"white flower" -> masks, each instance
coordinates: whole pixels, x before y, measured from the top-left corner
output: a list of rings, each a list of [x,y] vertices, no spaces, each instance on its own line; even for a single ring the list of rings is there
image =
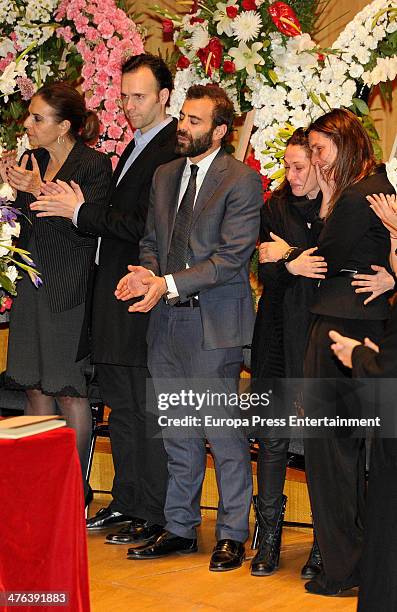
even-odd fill
[[[10,53],[15,54],[15,48],[13,42],[10,38],[4,38],[1,40],[0,38],[0,57],[5,57]]]
[[[229,51],[229,55],[233,57],[235,61],[236,69],[239,70],[245,69],[249,75],[254,75],[256,71],[255,66],[264,64],[264,59],[257,53],[262,47],[262,43],[258,42],[253,43],[251,47],[248,47],[246,43],[240,42],[239,47],[232,47]]]
[[[9,266],[5,273],[8,277],[13,284],[17,279],[18,275],[18,272],[15,266]]]
[[[5,198],[10,201],[12,201],[15,199],[13,190],[11,186],[7,183],[0,183],[0,197]]]
[[[24,133],[20,138],[19,136],[17,140],[16,153],[17,158],[19,161],[25,151],[31,149],[29,139],[26,133]]]
[[[232,23],[232,19],[227,15],[226,8],[232,6],[236,6],[237,0],[227,0],[226,4],[220,2],[216,4],[217,10],[214,12],[213,17],[214,22],[217,22],[217,31],[218,35],[222,35],[223,33],[230,37],[233,35]]]
[[[396,191],[397,191],[397,157],[395,157],[385,164],[386,168],[387,176],[390,182],[393,186]]]
[[[386,58],[378,58],[375,66],[372,71],[365,72],[362,76],[363,82],[369,86],[377,85],[380,82],[384,82],[388,80],[393,81],[397,74],[397,56]]]
[[[262,24],[260,15],[256,12],[251,10],[252,11],[245,11],[238,15],[233,21],[232,25],[232,29],[238,41],[246,42],[253,39],[257,38],[259,33],[261,29]]]
[[[201,24],[196,24],[196,27],[194,31],[190,40],[190,44],[192,49],[196,51],[207,46],[210,40],[209,33],[206,27]]]

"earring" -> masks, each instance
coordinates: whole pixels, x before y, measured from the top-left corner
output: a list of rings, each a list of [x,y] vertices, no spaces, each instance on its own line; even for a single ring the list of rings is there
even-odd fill
[[[58,135],[57,141],[59,145],[64,145],[65,141],[65,140],[64,136],[60,136]]]

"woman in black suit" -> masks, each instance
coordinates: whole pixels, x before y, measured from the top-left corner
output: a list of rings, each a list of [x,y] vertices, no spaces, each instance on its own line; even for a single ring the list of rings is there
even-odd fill
[[[358,612],[373,612],[379,610],[383,612],[394,612],[397,608],[397,576],[395,570],[395,560],[397,552],[397,421],[395,408],[397,389],[397,302],[395,302],[383,337],[378,346],[366,337],[364,343],[343,336],[334,330],[330,332],[330,337],[333,341],[331,348],[345,366],[351,368],[353,376],[364,380],[371,393],[375,392],[377,400],[375,414],[380,418],[381,427],[377,429],[372,443],[367,502],[367,512],[358,606]],[[374,210],[390,233],[390,238],[392,243],[391,264],[395,273],[397,272],[397,199],[395,195],[374,194],[366,197]]]
[[[329,349],[329,331],[335,329],[360,341],[368,335],[376,342],[381,337],[389,311],[387,296],[383,293],[365,305],[352,286],[352,278],[357,273],[366,275],[371,272],[371,263],[389,268],[390,241],[388,232],[371,209],[366,199],[366,195],[379,192],[394,193],[383,165],[377,165],[369,137],[356,116],[348,110],[334,109],[312,123],[308,130],[312,159],[323,196],[320,212],[324,225],[318,239],[318,252],[326,259],[328,267],[326,278],[318,284],[311,310],[314,316],[305,357],[304,371],[307,381],[304,403],[306,417],[357,417],[364,406],[357,398],[350,371],[334,358]],[[346,428],[334,428],[318,427],[305,442],[306,472],[313,515],[324,567],[323,573],[305,585],[308,592],[324,595],[334,595],[359,584],[358,563],[361,555],[363,534],[365,478],[365,446],[362,431],[355,432]]]
[[[252,344],[252,377],[257,391],[267,390],[269,384],[273,391],[278,384],[289,379],[289,392],[285,393],[286,387],[277,390],[281,396],[280,417],[290,412],[295,413],[294,405],[300,401],[302,390],[296,382],[303,377],[303,359],[310,317],[309,308],[314,289],[315,279],[323,279],[327,268],[323,257],[315,255],[315,240],[312,225],[317,219],[321,202],[321,195],[314,167],[311,163],[308,140],[303,128],[298,128],[288,142],[284,158],[286,176],[285,181],[261,210],[259,261],[259,277],[263,285],[263,292],[259,302]],[[251,573],[255,576],[268,576],[278,569],[281,541],[281,535],[286,499],[283,493],[286,473],[289,438],[272,437],[264,432],[257,431],[259,446],[257,468],[258,490],[256,510],[259,532],[258,551],[251,565]],[[279,262],[267,263],[268,242],[274,233],[288,243],[283,252],[283,257]],[[310,556],[302,571],[305,578],[310,578],[321,570],[321,558],[315,542]]]
[[[37,289],[25,275],[18,285],[18,294],[11,311],[7,380],[13,386],[25,390],[28,400],[26,412],[35,416],[55,413],[54,397],[69,426],[75,429],[82,470],[85,474],[91,426],[91,415],[84,373],[86,360],[75,362],[83,318],[88,276],[95,255],[95,239],[79,232],[70,220],[60,218],[48,219],[37,218],[29,206],[40,194],[43,181],[62,179],[79,183],[87,201],[105,205],[112,172],[110,160],[84,143],[96,141],[99,133],[99,123],[95,114],[87,111],[84,99],[75,89],[63,82],[41,87],[31,100],[28,116],[24,124],[33,150],[23,155],[20,165],[15,165],[7,169],[8,181],[17,192],[15,206],[22,210],[19,246],[29,251],[41,275],[43,285]]]

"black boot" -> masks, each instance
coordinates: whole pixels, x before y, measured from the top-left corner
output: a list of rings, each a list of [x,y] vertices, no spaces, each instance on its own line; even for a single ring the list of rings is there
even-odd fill
[[[258,526],[258,551],[251,563],[251,575],[256,576],[266,576],[272,574],[278,569],[280,553],[282,528],[287,499],[286,495],[282,495],[282,501],[279,509],[271,523],[266,519],[257,500],[255,507],[256,511],[256,519]],[[255,543],[253,540],[253,549]]]
[[[315,530],[314,532],[314,538],[312,548],[310,552],[309,556],[306,562],[301,571],[301,578],[309,580],[314,578],[321,573],[323,569],[323,565],[320,551],[317,540]]]

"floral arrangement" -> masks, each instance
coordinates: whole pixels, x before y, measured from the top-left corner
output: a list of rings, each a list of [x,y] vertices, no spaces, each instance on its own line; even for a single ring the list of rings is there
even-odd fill
[[[64,80],[80,84],[86,98],[88,108],[97,111],[101,124],[101,137],[96,147],[112,155],[114,164],[131,138],[131,131],[119,108],[121,77],[121,65],[129,56],[143,52],[143,41],[136,25],[113,0],[52,0],[0,0],[0,155],[4,149],[17,149],[17,160],[29,145],[26,136],[21,136],[22,128],[21,124],[31,97],[39,87],[49,80]],[[0,285],[8,294],[15,295],[15,287],[19,269],[27,272],[37,287],[41,284],[41,280],[28,253],[13,246],[12,237],[18,235],[17,210],[12,207],[13,194],[9,185],[0,183]],[[0,312],[11,305],[11,298],[4,294],[0,299]]]
[[[251,138],[255,158],[260,164],[261,172],[269,177],[273,188],[284,178],[282,162],[286,141],[297,127],[306,125],[329,109],[342,106],[350,108],[360,117],[375,144],[379,157],[381,152],[377,142],[379,138],[363,97],[377,83],[390,81],[395,78],[397,70],[397,11],[395,0],[375,0],[358,13],[339,36],[330,49],[321,50],[311,36],[319,2],[269,2],[265,0],[227,0],[222,2],[194,5],[190,13],[180,18],[156,7],[156,11],[164,17],[163,26],[165,31],[174,30],[174,40],[179,52],[175,82],[175,90],[171,99],[171,113],[177,117],[187,89],[193,83],[222,82],[234,103],[237,112],[255,109],[254,125],[256,129]]]
[[[261,0],[227,0],[223,2],[209,0],[204,4],[194,3],[191,12],[182,16],[173,14],[157,6],[153,7],[163,18],[163,28],[165,32],[174,32],[174,41],[180,53],[177,65],[174,94],[171,100],[171,112],[178,112],[186,91],[192,83],[221,82],[233,101],[237,112],[244,112],[251,109],[247,79],[260,73],[271,85],[273,81],[273,70],[274,64],[271,54],[269,34],[282,30],[284,37],[299,35],[303,31],[312,31],[319,0],[290,0],[289,4],[278,2],[271,3]]]
[[[39,287],[42,283],[39,273],[35,270],[34,263],[30,257],[28,252],[23,249],[13,246],[14,238],[19,236],[19,224],[17,220],[22,211],[9,205],[8,200],[0,195],[0,287],[5,291],[0,293],[0,313],[10,309],[12,302],[11,295],[16,295],[16,282],[19,277],[19,270],[26,271],[36,287]]]
[[[48,80],[66,80],[73,83],[81,82],[81,87],[87,98],[87,107],[98,112],[102,127],[101,139],[98,148],[114,155],[119,155],[130,139],[131,133],[127,124],[119,111],[117,101],[120,97],[121,63],[129,56],[143,52],[143,41],[135,23],[129,19],[125,12],[116,6],[115,0],[60,0],[12,0],[8,2],[0,0],[0,145],[9,149],[16,147],[21,130],[21,122],[26,112],[28,101],[37,89]]]
[[[97,112],[101,123],[101,137],[97,148],[111,155],[115,164],[132,136],[132,132],[119,106],[121,81],[121,64],[129,57],[143,52],[143,41],[135,23],[128,18],[124,11],[116,7],[114,0],[62,0],[54,18],[62,25],[56,30],[56,35],[70,45],[74,45],[83,62],[81,73],[83,79],[81,87],[85,95],[88,108]]]

